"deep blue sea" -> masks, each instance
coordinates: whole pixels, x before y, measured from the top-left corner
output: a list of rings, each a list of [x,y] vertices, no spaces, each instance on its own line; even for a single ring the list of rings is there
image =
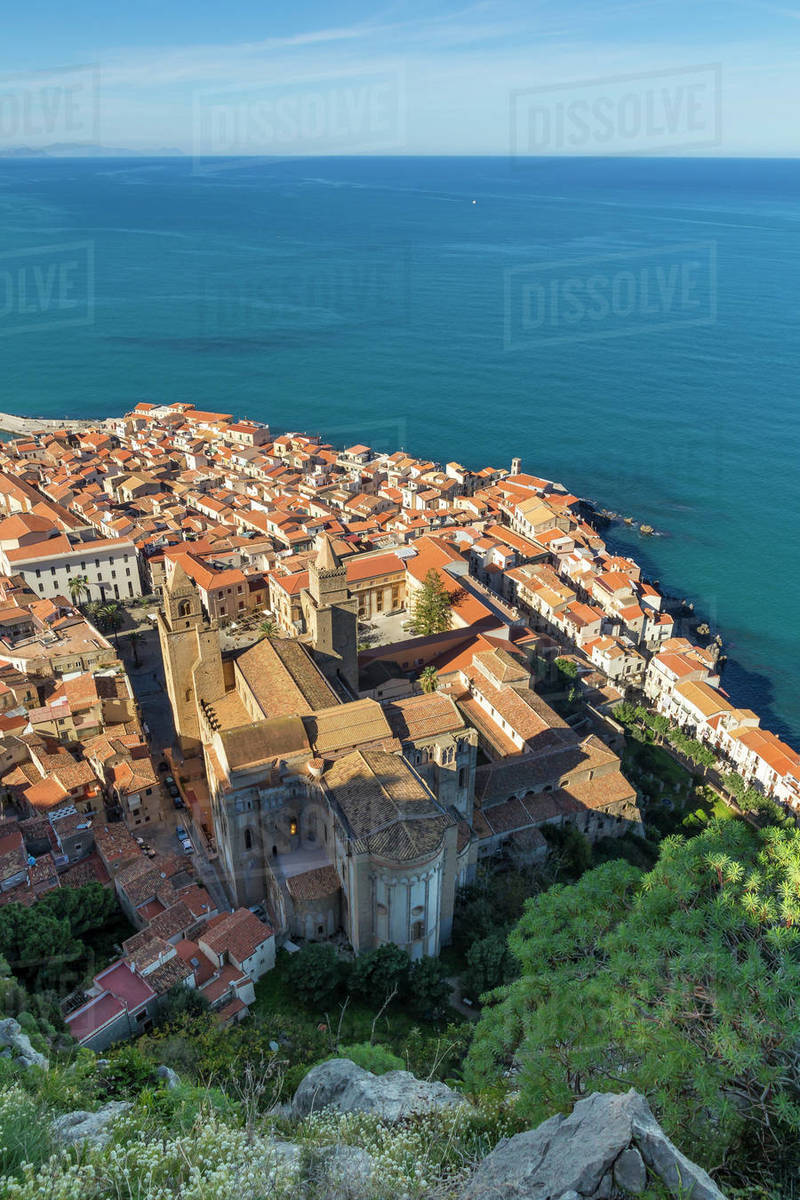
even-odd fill
[[[518,454],[526,467],[662,532],[650,540],[623,526],[614,535],[668,591],[690,598],[723,634],[730,659],[723,681],[737,702],[758,708],[764,723],[800,745],[800,641],[798,635],[800,468],[800,162],[753,160],[531,160],[402,158],[265,161],[119,160],[0,160],[0,409],[56,416],[108,415],[142,400],[184,402],[266,419],[275,427],[319,431],[337,442],[363,441],[470,464],[507,464]]]

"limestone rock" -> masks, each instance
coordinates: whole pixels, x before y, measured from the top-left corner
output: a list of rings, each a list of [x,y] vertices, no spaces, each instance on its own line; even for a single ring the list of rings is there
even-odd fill
[[[372,1181],[373,1163],[371,1156],[360,1147],[347,1145],[323,1147],[307,1166],[306,1180],[314,1197],[334,1197],[338,1200],[372,1200],[375,1193]]]
[[[644,1111],[634,1116],[633,1127],[634,1141],[648,1167],[666,1186],[676,1196],[689,1197],[693,1200],[725,1200],[724,1196],[705,1170],[690,1161],[666,1136],[656,1121],[646,1101],[639,1097]]]
[[[131,1107],[130,1102],[120,1101],[111,1101],[95,1112],[82,1111],[80,1110],[65,1114],[55,1119],[52,1126],[55,1139],[65,1145],[86,1141],[93,1145],[104,1146],[110,1139],[110,1125]]]
[[[460,1196],[460,1200],[483,1200],[487,1197],[501,1197],[505,1200],[563,1200],[568,1193],[595,1200],[612,1195],[612,1178],[619,1189],[623,1181],[616,1177],[617,1163],[623,1179],[643,1189],[647,1182],[641,1178],[646,1164],[674,1195],[695,1200],[725,1200],[706,1172],[692,1163],[674,1147],[658,1125],[645,1099],[633,1090],[625,1094],[595,1094],[577,1103],[569,1116],[555,1115],[537,1128],[504,1140],[479,1164]]]
[[[614,1165],[614,1182],[621,1191],[634,1195],[639,1195],[644,1191],[647,1183],[647,1171],[641,1155],[634,1145],[621,1153]]]
[[[27,1034],[22,1029],[18,1022],[12,1018],[6,1018],[0,1021],[0,1044],[3,1048],[3,1056],[12,1058],[19,1064],[26,1068],[36,1065],[45,1069],[50,1065],[46,1057],[34,1049]]]
[[[465,1103],[464,1098],[441,1082],[419,1081],[407,1071],[392,1071],[378,1077],[346,1059],[333,1059],[313,1067],[302,1081],[295,1094],[292,1105],[293,1116],[302,1118],[312,1112],[331,1106],[342,1112],[370,1112],[393,1122],[407,1115]]]
[[[302,1150],[300,1146],[291,1142],[277,1140],[271,1145],[275,1155],[275,1165],[279,1168],[292,1169],[298,1167],[302,1154]]]
[[[180,1079],[177,1073],[171,1068],[164,1064],[160,1064],[156,1070],[156,1075],[161,1079],[168,1090],[176,1088],[180,1084]]]

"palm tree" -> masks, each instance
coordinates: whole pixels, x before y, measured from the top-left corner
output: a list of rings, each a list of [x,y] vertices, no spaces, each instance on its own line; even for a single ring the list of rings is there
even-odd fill
[[[132,649],[134,658],[134,666],[138,667],[140,665],[140,661],[138,651],[138,645],[142,638],[142,634],[140,630],[134,629],[129,635],[128,639]]]
[[[259,631],[263,638],[270,638],[276,636],[277,632],[277,625],[275,621],[271,616],[263,620],[259,626]]]
[[[114,636],[115,643],[118,649],[118,632],[122,624],[123,619],[119,607],[116,603],[111,602],[104,605],[99,611],[99,615],[103,624],[104,628],[111,630]]]
[[[70,577],[68,581],[68,588],[72,602],[79,607],[81,602],[81,598],[90,596],[90,590],[88,578],[85,574]]]
[[[435,667],[431,666],[426,666],[420,674],[419,680],[423,693],[430,694],[436,691],[438,687],[438,676]]]

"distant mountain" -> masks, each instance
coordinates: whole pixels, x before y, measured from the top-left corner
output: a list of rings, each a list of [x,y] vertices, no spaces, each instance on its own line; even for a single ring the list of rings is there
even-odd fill
[[[183,151],[175,148],[157,148],[145,150],[136,150],[128,148],[108,147],[93,143],[56,143],[41,147],[18,147],[0,148],[0,158],[95,158],[138,158],[161,157],[184,157]]]

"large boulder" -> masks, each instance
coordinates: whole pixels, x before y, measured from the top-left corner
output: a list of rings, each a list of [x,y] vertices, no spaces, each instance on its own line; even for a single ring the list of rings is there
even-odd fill
[[[52,1124],[53,1135],[56,1141],[64,1145],[71,1145],[82,1142],[101,1147],[107,1144],[111,1136],[110,1125],[131,1108],[130,1102],[118,1101],[111,1101],[95,1112],[78,1110],[63,1115],[55,1119]]]
[[[650,1179],[661,1181],[670,1193],[685,1200],[724,1200],[723,1195],[705,1171],[686,1158],[663,1133],[644,1098],[632,1089],[627,1094],[595,1094],[577,1103],[570,1116],[556,1115],[534,1129],[503,1140],[478,1166],[458,1199],[462,1200],[554,1200],[576,1196],[583,1200],[601,1200],[613,1196],[641,1194]]]
[[[0,1019],[0,1053],[12,1058],[15,1062],[24,1067],[38,1066],[46,1069],[49,1065],[48,1059],[33,1048],[29,1038],[15,1019],[11,1018]]]
[[[373,1113],[392,1122],[408,1115],[465,1103],[463,1097],[440,1082],[420,1081],[408,1072],[397,1070],[378,1076],[361,1068],[348,1059],[332,1059],[313,1067],[303,1079],[295,1094],[292,1104],[293,1116],[302,1118],[313,1112],[330,1106],[343,1113],[356,1112]]]

